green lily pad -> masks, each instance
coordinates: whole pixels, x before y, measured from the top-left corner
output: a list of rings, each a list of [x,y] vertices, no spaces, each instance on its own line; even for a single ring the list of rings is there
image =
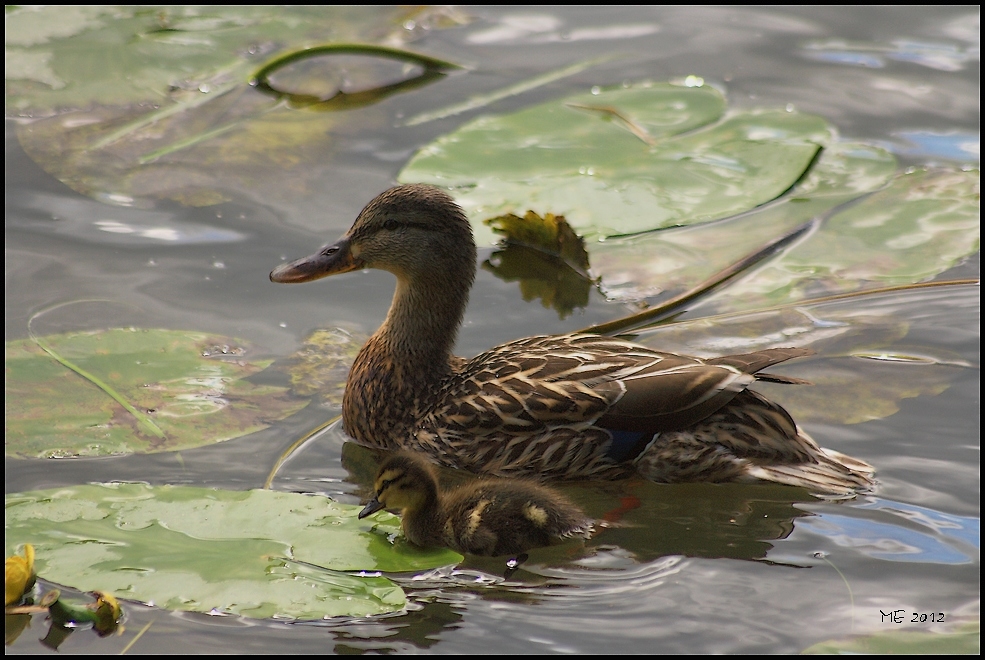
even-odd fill
[[[766,207],[714,224],[704,224],[588,243],[592,274],[600,279],[600,288],[609,299],[631,302],[642,300],[666,291],[677,293],[689,289],[714,273],[799,226],[867,193],[877,191],[891,181],[896,169],[896,158],[882,149],[862,143],[835,143],[826,148],[805,177],[786,195]],[[731,301],[734,284],[726,290]],[[938,264],[941,271],[947,266]]]
[[[200,94],[213,90],[236,75],[244,85],[249,74],[275,47],[308,45],[326,41],[382,37],[408,16],[407,8],[297,6],[290,8],[256,5],[150,7],[130,6],[26,7],[8,8],[5,14],[6,102],[8,113],[38,116],[93,105],[124,107],[144,103],[159,104],[166,94],[186,88]]]
[[[776,346],[811,346],[820,356],[787,362],[770,370],[777,373],[807,379],[811,386],[793,386],[759,382],[754,387],[784,406],[799,423],[855,424],[896,414],[903,399],[938,395],[948,388],[962,368],[973,368],[960,356],[937,349],[931,354],[907,336],[933,333],[943,308],[955,322],[953,308],[969,309],[960,331],[970,336],[977,332],[977,311],[980,307],[978,285],[958,285],[858,297],[853,299],[695,319],[648,329],[633,337],[639,343],[672,352],[704,356],[748,352]]]
[[[980,249],[980,170],[943,168],[910,171],[895,178],[889,186],[825,220],[817,232],[793,250],[727,291],[729,309],[745,309],[860,289],[917,282],[928,279],[959,263]]]
[[[527,209],[564,215],[580,236],[607,236],[703,222],[743,212],[777,198],[803,177],[823,145],[831,141],[833,131],[823,119],[794,112],[775,110],[733,113],[723,118],[725,99],[718,91],[706,86],[688,87],[664,83],[598,91],[549,102],[505,116],[478,118],[420,150],[397,177],[401,182],[425,182],[450,188],[472,219],[479,244],[492,245],[496,238],[479,220],[512,212],[521,216]]]
[[[664,293],[678,294],[806,222],[818,220],[818,228],[783,254],[718,294],[723,309],[751,309],[847,291],[923,281],[957,264],[979,249],[979,170],[950,168],[896,174],[896,158],[878,146],[834,141],[835,130],[820,118],[779,110],[725,113],[723,96],[711,88],[648,84],[581,95],[540,105],[505,116],[479,118],[422,149],[401,172],[399,180],[428,182],[449,188],[470,215],[479,243],[493,244],[497,238],[488,226],[490,216],[563,215],[585,241],[591,276],[608,299],[635,303]],[[512,268],[491,267],[507,279],[520,279],[525,299],[555,300],[558,294],[541,283],[564,279],[564,265],[545,263],[527,278]],[[586,301],[583,282],[560,310],[562,316]]]
[[[900,629],[898,624],[886,623],[894,627],[888,630],[841,640],[831,640],[813,645],[804,650],[802,654],[840,654],[844,655],[873,654],[915,655],[946,654],[980,654],[980,622],[964,621],[943,631],[914,630]]]
[[[45,170],[78,192],[111,203],[129,203],[138,198],[172,199],[193,206],[214,204],[230,199],[229,189],[266,199],[292,201],[321,187],[323,171],[308,164],[322,160],[336,124],[381,121],[381,113],[301,113],[250,86],[251,78],[298,56],[307,61],[279,69],[277,80],[304,96],[332,96],[332,84],[339,93],[332,102],[305,105],[323,109],[341,109],[373,103],[439,78],[438,61],[377,43],[399,44],[412,34],[404,26],[409,19],[420,25],[445,27],[440,8],[275,6],[121,7],[8,7],[6,14],[6,107],[9,115],[33,118],[17,125],[17,136],[26,153]],[[422,75],[409,78],[396,58],[420,63]],[[288,177],[269,177],[269,168],[292,172]]]
[[[169,609],[204,612],[220,611],[258,618],[282,617],[312,619],[336,616],[361,616],[397,611],[406,605],[402,589],[382,576],[346,572],[417,571],[460,562],[463,557],[449,550],[423,551],[402,540],[397,517],[383,512],[363,521],[357,518],[359,507],[339,504],[325,498],[264,490],[236,491],[176,486],[152,486],[131,483],[77,486],[5,496],[5,542],[8,555],[24,542],[35,545],[37,570],[44,579],[81,590],[98,590]]]
[[[308,400],[291,397],[285,387],[252,384],[245,378],[266,368],[270,360],[254,360],[240,341],[200,333],[165,330],[115,329],[49,336],[39,340],[67,362],[86,373],[86,377],[52,357],[31,338],[5,343],[5,451],[8,456],[39,457],[94,456],[170,451],[206,445],[252,433],[303,408]],[[114,392],[133,410],[129,410],[110,394]]]

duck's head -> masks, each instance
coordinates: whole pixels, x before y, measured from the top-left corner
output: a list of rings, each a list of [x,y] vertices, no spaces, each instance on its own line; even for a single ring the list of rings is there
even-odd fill
[[[380,269],[394,273],[398,279],[411,282],[424,279],[463,281],[471,285],[475,270],[476,250],[470,225],[463,210],[448,194],[436,187],[422,184],[409,184],[391,188],[373,199],[361,212],[348,232],[337,242],[324,246],[314,254],[277,267],[270,274],[271,281],[281,283],[307,282],[331,275],[366,268]]]
[[[409,453],[399,453],[387,459],[379,469],[374,485],[374,497],[357,516],[362,519],[381,509],[397,510],[405,513],[413,513],[437,502],[438,496],[437,482],[432,468],[423,458]]]

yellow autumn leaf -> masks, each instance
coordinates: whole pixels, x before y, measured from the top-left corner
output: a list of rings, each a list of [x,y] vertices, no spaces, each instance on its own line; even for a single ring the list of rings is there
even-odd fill
[[[30,544],[24,544],[24,556],[14,555],[5,559],[5,607],[18,602],[27,591],[34,586],[36,578],[34,570],[34,547]]]

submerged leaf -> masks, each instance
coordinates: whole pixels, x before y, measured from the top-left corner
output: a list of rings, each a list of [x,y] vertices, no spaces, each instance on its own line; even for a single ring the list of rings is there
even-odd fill
[[[841,640],[831,640],[815,644],[803,650],[802,654],[849,655],[866,654],[921,655],[954,654],[980,655],[980,622],[963,620],[943,631],[890,629],[863,636],[858,636]],[[903,612],[900,616],[908,623],[912,612]],[[948,615],[942,612],[934,612],[933,616],[938,620]]]
[[[317,396],[320,402],[333,406],[341,406],[347,375],[356,355],[366,340],[365,335],[354,334],[341,328],[315,330],[304,340],[302,345],[288,360],[285,369],[289,372],[293,394],[304,397]]]
[[[823,222],[819,230],[801,245],[728,291],[728,309],[744,309],[855,290],[924,281],[959,263],[980,249],[980,170],[942,169],[916,170],[896,177],[888,187],[837,213]]]
[[[43,342],[84,372],[73,371],[51,357],[30,339],[5,343],[6,450],[7,456],[38,457],[92,456],[169,451],[214,443],[254,432],[301,409],[307,401],[289,397],[286,388],[254,384],[244,380],[270,364],[250,358],[248,349],[236,340],[192,332],[160,330],[139,330],[130,328],[49,336]],[[93,375],[154,422],[162,436],[148,432],[144,424],[84,375]]]
[[[683,321],[643,331],[634,337],[638,342],[661,350],[703,356],[712,356],[747,352],[782,346],[809,346],[818,352],[818,356],[785,363],[773,369],[779,374],[807,379],[813,386],[788,386],[759,382],[754,387],[784,406],[799,423],[853,424],[895,415],[903,399],[941,394],[968,363],[957,356],[940,352],[926,353],[911,336],[935,332],[943,308],[948,310],[953,332],[977,337],[977,315],[980,305],[977,284],[864,296],[846,300]],[[907,360],[872,359],[873,355],[909,355]],[[965,318],[955,317],[954,309],[968,310]]]
[[[83,590],[104,589],[124,598],[150,603],[164,608],[204,612],[219,611],[259,618],[280,617],[316,619],[334,616],[362,616],[400,610],[406,602],[402,590],[384,577],[348,573],[344,571],[413,571],[457,563],[462,557],[450,551],[423,551],[399,538],[399,519],[383,513],[370,522],[357,519],[359,507],[339,504],[322,497],[259,490],[243,492],[176,486],[153,487],[140,484],[83,485],[6,496],[5,530],[7,542],[30,541],[38,548],[38,570],[48,580]]]
[[[404,26],[413,18],[426,25],[445,26],[435,9],[416,7],[229,6],[148,8],[136,6],[73,8],[8,6],[6,99],[7,114],[31,119],[17,124],[17,136],[25,152],[44,169],[77,192],[102,200],[128,203],[139,198],[170,199],[192,205],[213,204],[230,199],[230,190],[269,199],[297,199],[300,190],[321,180],[322,170],[298,165],[322,160],[334,126],[343,121],[366,121],[365,114],[330,115],[293,112],[283,103],[249,87],[250,77],[270,56],[326,42],[386,42],[393,47],[367,46],[380,52],[405,53],[396,47],[413,33]],[[312,72],[302,67],[297,73],[315,75],[320,80],[347,80],[336,109],[379,101],[391,93],[436,80],[439,61],[421,56],[425,74],[409,80],[400,67],[378,80],[374,66],[337,66],[333,61]],[[292,170],[289,177],[269,177],[270,168]],[[310,81],[300,87],[300,97],[309,92]]]
[[[321,111],[331,111],[355,108],[377,102],[393,94],[411,90],[437,80],[450,70],[460,68],[456,65],[406,50],[366,44],[328,44],[306,48],[281,55],[266,64],[254,74],[252,81],[257,90],[280,99],[286,99],[292,106]],[[320,75],[317,70],[307,71],[313,60],[333,56],[333,60],[349,61],[348,65],[336,64],[335,75]],[[412,76],[408,75],[408,65],[415,65],[417,69]],[[283,84],[273,81],[278,72],[285,80]],[[288,89],[288,78],[301,89]],[[383,73],[381,64],[391,64],[387,73]],[[288,67],[301,70],[283,72]]]

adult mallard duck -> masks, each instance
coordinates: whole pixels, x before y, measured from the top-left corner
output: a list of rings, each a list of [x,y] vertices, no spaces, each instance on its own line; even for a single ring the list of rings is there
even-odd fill
[[[369,202],[341,240],[270,272],[273,282],[298,283],[364,268],[385,269],[397,277],[396,291],[386,320],[359,351],[348,376],[343,402],[343,427],[357,442],[374,448],[420,450],[442,465],[495,475],[529,475],[544,479],[619,478],[635,472],[657,482],[768,481],[804,487],[821,493],[846,494],[873,485],[871,465],[818,446],[781,407],[747,388],[757,379],[788,383],[804,382],[761,372],[786,359],[812,354],[809,349],[783,348],[708,359],[665,353],[611,337],[580,333],[524,338],[501,345],[466,361],[451,353],[476,271],[476,250],[469,221],[451,197],[436,187],[412,184],[393,187]]]
[[[447,492],[441,492],[433,467],[418,453],[400,452],[383,461],[375,480],[373,498],[357,516],[363,518],[383,508],[399,510],[402,516],[402,528],[407,539],[420,547],[448,547],[463,553],[490,556],[513,555],[574,538],[588,538],[594,530],[593,521],[584,515],[581,510],[557,492],[532,482],[520,479],[481,479]]]

